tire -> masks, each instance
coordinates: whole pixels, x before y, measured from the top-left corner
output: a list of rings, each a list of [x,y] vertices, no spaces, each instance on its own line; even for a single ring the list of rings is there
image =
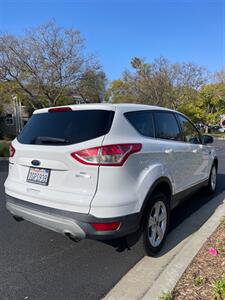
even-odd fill
[[[215,192],[217,184],[217,170],[215,162],[212,166],[210,173],[210,174],[207,186],[206,188],[208,193],[212,195]]]
[[[143,220],[143,229],[141,238],[140,242],[142,247],[144,248],[145,252],[148,256],[155,256],[161,249],[165,240],[168,231],[169,225],[169,219],[170,213],[169,202],[165,194],[159,192],[155,192],[150,198],[149,204],[146,209],[145,214]]]

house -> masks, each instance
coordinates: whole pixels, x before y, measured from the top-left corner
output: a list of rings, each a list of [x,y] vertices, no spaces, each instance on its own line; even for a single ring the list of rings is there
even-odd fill
[[[3,137],[9,137],[9,138],[17,136],[27,122],[29,117],[27,112],[25,106],[21,105],[20,101],[17,100],[10,103],[7,103],[3,105],[3,112],[1,116],[0,129],[0,135]]]
[[[90,102],[88,100],[84,100],[81,96],[77,95],[72,95],[71,98],[72,101],[70,102],[73,104],[85,104]]]

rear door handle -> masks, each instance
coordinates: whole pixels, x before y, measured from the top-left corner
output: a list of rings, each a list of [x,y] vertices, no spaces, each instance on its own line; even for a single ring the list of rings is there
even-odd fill
[[[165,152],[166,154],[170,154],[174,151],[170,148],[168,149],[166,149]]]
[[[191,152],[195,153],[198,153],[198,149],[195,149]]]

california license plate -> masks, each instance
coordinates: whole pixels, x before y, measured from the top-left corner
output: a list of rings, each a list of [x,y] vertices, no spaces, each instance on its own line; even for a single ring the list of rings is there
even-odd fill
[[[34,184],[38,184],[47,186],[49,182],[50,175],[50,171],[49,169],[37,168],[30,167],[27,178],[27,182],[34,183]]]

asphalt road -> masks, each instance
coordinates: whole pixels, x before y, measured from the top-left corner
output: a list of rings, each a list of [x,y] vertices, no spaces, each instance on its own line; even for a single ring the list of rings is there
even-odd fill
[[[86,299],[99,299],[105,295],[120,279],[134,265],[142,258],[142,253],[139,248],[138,244],[128,249],[123,239],[110,243],[106,243],[88,240],[84,240],[78,243],[75,243],[60,235],[27,222],[16,223],[5,209],[3,184],[7,175],[7,165],[4,166],[0,165],[0,300],[36,299],[40,300],[45,299],[64,299]],[[189,217],[192,213],[199,209],[208,201],[213,201],[213,197],[208,196],[201,191],[189,199],[178,208],[173,211],[171,218],[171,232],[174,234],[178,225],[185,219]],[[219,167],[217,195],[223,200],[225,197],[225,141],[216,141],[215,146],[218,151],[219,161]],[[204,222],[204,218],[198,224],[199,227]],[[161,255],[167,251],[167,247],[162,251]],[[180,241],[177,238],[174,246]],[[185,236],[181,236],[180,239],[185,238]]]

